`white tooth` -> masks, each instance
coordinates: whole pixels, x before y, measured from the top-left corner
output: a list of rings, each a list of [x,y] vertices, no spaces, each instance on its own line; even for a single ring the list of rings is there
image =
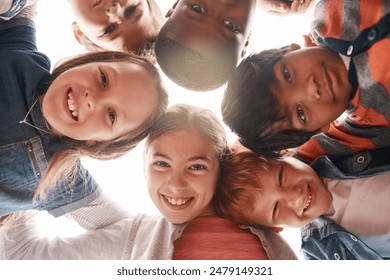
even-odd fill
[[[178,199],[177,201],[177,205],[181,205],[185,203],[183,199]]]
[[[78,115],[76,111],[74,111],[71,113],[74,117],[78,117]]]
[[[176,205],[177,203],[176,199],[174,198],[171,199],[171,204],[172,204]]]
[[[76,109],[75,105],[73,104],[68,104],[69,110],[73,111],[74,110]]]
[[[70,92],[68,95],[69,99],[70,99],[74,100],[74,96],[73,92]]]

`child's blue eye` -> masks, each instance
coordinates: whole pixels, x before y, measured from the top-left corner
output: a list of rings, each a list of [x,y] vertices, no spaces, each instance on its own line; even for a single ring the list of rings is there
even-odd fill
[[[234,33],[240,33],[241,31],[241,30],[240,26],[234,23],[227,20],[225,20],[224,23],[225,27],[229,30]]]
[[[124,16],[127,18],[128,17],[135,12],[139,4],[135,6],[130,6],[130,7],[126,9]]]
[[[305,114],[303,108],[299,105],[297,108],[297,114],[298,118],[302,124],[305,124],[306,123],[306,119]]]
[[[282,69],[282,73],[285,80],[290,83],[292,82],[292,79],[289,71],[283,64]]]
[[[116,117],[115,112],[110,108],[108,108],[108,116],[110,120],[112,125],[115,123]]]
[[[191,8],[196,12],[200,14],[202,14],[206,13],[206,10],[202,7],[199,5],[195,4],[191,4]]]
[[[109,25],[108,27],[106,27],[102,36],[107,36],[112,33],[115,29],[116,28],[115,24],[113,24]]]
[[[154,163],[156,166],[163,167],[169,167],[169,164],[167,162],[163,161],[158,161]]]

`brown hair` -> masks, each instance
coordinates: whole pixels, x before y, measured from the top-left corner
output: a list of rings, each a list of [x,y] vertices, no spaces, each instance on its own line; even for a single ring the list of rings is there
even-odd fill
[[[216,154],[219,156],[220,162],[220,166],[222,166],[225,159],[227,146],[226,133],[221,123],[212,111],[207,109],[185,104],[176,104],[175,106],[169,107],[165,113],[158,119],[146,139],[145,150],[149,147],[154,140],[167,133],[176,131],[191,127],[195,127],[200,132],[209,138],[214,144]]]

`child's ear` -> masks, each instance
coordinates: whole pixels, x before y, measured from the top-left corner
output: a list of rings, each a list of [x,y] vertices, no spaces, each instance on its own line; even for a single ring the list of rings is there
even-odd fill
[[[75,38],[79,44],[83,45],[83,41],[82,39],[84,36],[83,32],[80,29],[77,23],[76,22],[72,22],[72,25],[73,33],[75,37]]]
[[[177,5],[180,0],[177,0],[172,7],[166,14],[165,17],[168,18],[170,17]]]

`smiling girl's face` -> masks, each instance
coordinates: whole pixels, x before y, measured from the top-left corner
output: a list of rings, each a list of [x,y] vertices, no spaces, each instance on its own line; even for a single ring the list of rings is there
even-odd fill
[[[200,133],[195,127],[190,127],[185,129],[167,133],[155,139],[145,151],[145,171],[149,194],[154,203],[162,215],[171,222],[176,223],[184,223],[202,214],[210,203],[214,194],[220,170],[219,167],[219,158],[214,144],[208,137]]]
[[[137,50],[142,46],[144,42],[156,36],[158,31],[154,26],[153,12],[149,1],[145,0],[119,0],[115,1],[97,0],[68,0],[79,29],[77,32],[82,32],[90,40],[95,44],[104,49],[110,50],[121,51]]]
[[[134,63],[124,62],[93,62],[76,67],[66,71],[55,79],[41,99],[42,111],[53,135],[64,136],[78,140],[106,141],[115,139],[128,133],[141,125],[151,117],[157,108],[158,100],[158,92],[151,74],[143,67]]]

